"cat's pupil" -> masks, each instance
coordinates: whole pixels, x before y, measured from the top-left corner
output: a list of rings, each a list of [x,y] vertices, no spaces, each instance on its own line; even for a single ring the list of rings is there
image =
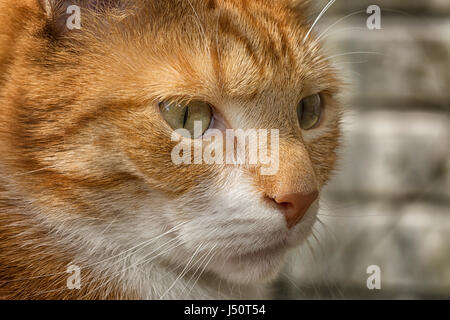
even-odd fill
[[[165,120],[173,130],[184,129],[188,130],[190,134],[190,138],[197,139],[203,135],[209,127],[211,123],[213,114],[211,106],[208,103],[200,101],[193,101],[186,104],[182,104],[166,102],[161,102],[159,106],[162,115]],[[199,125],[202,127],[199,130]]]
[[[187,107],[184,114],[183,124],[183,128],[185,128],[186,124],[189,114],[189,110]]]
[[[297,114],[299,122],[300,127],[304,130],[310,130],[316,127],[320,120],[322,112],[322,103],[321,98],[319,94],[315,94],[304,99],[300,102],[297,108]]]

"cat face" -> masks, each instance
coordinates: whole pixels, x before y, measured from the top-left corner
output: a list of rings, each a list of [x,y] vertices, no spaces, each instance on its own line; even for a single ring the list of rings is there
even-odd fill
[[[11,117],[7,120],[10,131],[8,147],[4,147],[5,162],[17,172],[36,172],[17,183],[50,222],[64,234],[78,235],[89,243],[100,243],[105,248],[130,248],[144,242],[150,243],[138,253],[143,257],[152,257],[173,266],[186,265],[234,282],[247,283],[273,278],[280,269],[287,250],[300,244],[309,234],[316,218],[318,199],[305,197],[320,192],[334,167],[339,137],[338,81],[312,34],[306,37],[310,28],[302,10],[303,1],[247,1],[241,0],[171,1],[149,1],[133,6],[122,1],[95,12],[91,6],[81,6],[81,30],[66,31],[52,10],[52,21],[42,12],[29,18],[36,22],[27,35],[27,49],[21,52],[22,64],[17,67],[7,89]],[[278,164],[276,172],[270,175],[261,174],[261,164],[175,164],[171,155],[179,141],[173,141],[174,129],[161,112],[161,103],[186,105],[190,101],[202,101],[211,108],[211,123],[209,129],[278,130]],[[299,107],[310,97],[320,97],[317,122],[310,128],[301,121]],[[307,203],[300,216],[289,210],[302,205]],[[296,195],[295,199],[279,200],[288,195]],[[58,224],[60,218],[71,223]],[[212,142],[199,141],[206,146]]]

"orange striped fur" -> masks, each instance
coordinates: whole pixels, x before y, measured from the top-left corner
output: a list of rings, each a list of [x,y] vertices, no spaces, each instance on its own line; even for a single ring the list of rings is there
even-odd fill
[[[164,284],[162,288],[142,288],[135,271],[118,276],[108,275],[110,269],[104,261],[110,259],[111,265],[117,255],[150,238],[146,231],[161,234],[182,223],[189,227],[176,231],[167,241],[178,235],[187,243],[170,254],[163,253],[157,260],[160,265],[176,266],[192,256],[197,238],[207,238],[197,226],[229,235],[225,225],[241,230],[230,222],[218,227],[209,215],[225,220],[236,214],[233,204],[250,201],[258,213],[268,209],[259,200],[287,189],[302,191],[324,187],[334,167],[339,139],[339,104],[336,97],[340,89],[338,77],[325,58],[313,34],[303,43],[310,26],[306,9],[310,4],[301,0],[198,0],[96,1],[105,5],[99,10],[75,0],[82,8],[82,30],[66,31],[56,21],[61,14],[54,5],[45,8],[46,0],[0,0],[0,299],[98,299],[177,298]],[[280,130],[280,170],[275,176],[262,176],[253,168],[227,168],[221,165],[175,166],[169,155],[175,144],[171,139],[171,131],[158,112],[157,102],[167,99],[198,99],[207,101],[217,108],[232,128],[276,128]],[[303,133],[298,126],[295,107],[300,99],[318,92],[326,94],[326,107],[322,128],[310,133]],[[233,263],[225,270],[221,261],[227,255],[217,249],[221,244],[215,243],[215,257],[206,271],[212,279],[239,280],[226,278],[232,273]],[[243,283],[250,285],[261,269],[261,279],[274,278],[283,254],[267,260],[269,265],[239,276]],[[68,290],[66,269],[71,263],[82,266],[82,290]],[[255,244],[266,228],[259,222],[245,231]],[[248,194],[237,189],[245,183],[230,180],[232,176],[248,183]],[[287,231],[280,225],[273,233],[287,239]],[[233,194],[235,202],[213,198]],[[221,202],[223,213],[216,213],[213,202]],[[203,286],[210,289],[220,280],[212,280]],[[275,216],[271,226],[281,223],[281,218]]]

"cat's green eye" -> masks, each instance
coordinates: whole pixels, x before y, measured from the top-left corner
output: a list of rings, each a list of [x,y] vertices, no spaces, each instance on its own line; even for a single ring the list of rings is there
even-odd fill
[[[192,138],[195,139],[200,138],[210,126],[213,114],[211,106],[208,103],[200,101],[191,101],[190,103],[184,104],[165,102],[161,102],[159,105],[160,110],[163,117],[172,129],[176,130],[181,129],[185,129],[189,131]],[[201,123],[201,131],[195,132],[195,123]]]
[[[312,129],[317,126],[321,118],[322,110],[322,100],[320,94],[317,94],[307,97],[300,102],[297,108],[297,113],[300,127],[304,130],[308,130]]]

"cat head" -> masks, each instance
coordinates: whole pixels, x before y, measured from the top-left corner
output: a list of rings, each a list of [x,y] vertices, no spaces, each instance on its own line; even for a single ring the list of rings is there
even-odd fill
[[[67,232],[76,233],[87,239],[107,243],[112,247],[129,248],[139,243],[155,241],[141,251],[161,253],[157,258],[174,265],[191,263],[224,279],[241,283],[270,279],[279,271],[287,250],[300,244],[310,233],[318,208],[318,196],[334,168],[339,140],[339,81],[310,30],[305,10],[306,1],[266,0],[64,1],[45,1],[29,12],[27,32],[17,36],[23,47],[17,54],[17,63],[11,66],[11,77],[6,85],[8,142],[3,148],[5,161],[13,172],[34,172],[14,181],[46,218],[54,222],[63,221]],[[201,146],[205,149],[219,140],[202,139],[212,132],[226,134],[228,130],[269,132],[266,143],[277,156],[275,170],[269,174],[262,174],[263,163],[175,163],[172,151],[181,145]],[[175,129],[185,127],[190,118],[201,120],[199,137],[183,137],[174,133]],[[86,225],[107,231],[100,233],[86,232]],[[187,158],[195,160],[194,150]]]

